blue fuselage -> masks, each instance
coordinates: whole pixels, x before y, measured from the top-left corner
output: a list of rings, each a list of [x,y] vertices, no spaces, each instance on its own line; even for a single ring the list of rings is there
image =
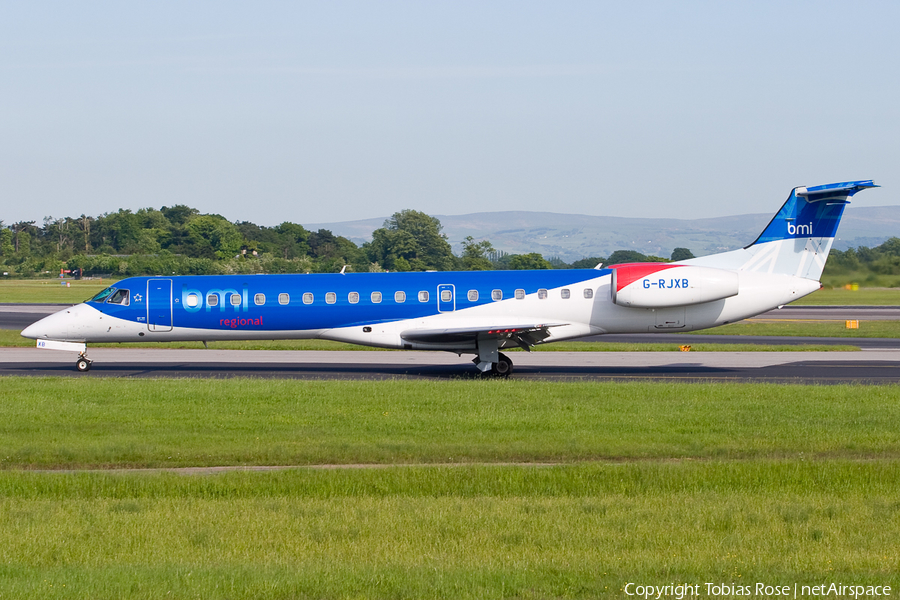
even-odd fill
[[[112,286],[116,290],[128,290],[127,304],[110,303],[115,294],[89,304],[111,316],[161,329],[170,327],[215,330],[277,331],[321,330],[406,320],[459,311],[513,299],[531,296],[539,291],[570,286],[571,297],[584,297],[583,283],[607,274],[608,270],[571,270],[337,274],[138,277],[125,279]]]

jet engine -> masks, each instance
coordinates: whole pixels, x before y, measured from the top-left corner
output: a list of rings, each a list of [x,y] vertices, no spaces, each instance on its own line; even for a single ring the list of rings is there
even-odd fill
[[[638,308],[662,308],[698,304],[722,299],[737,295],[739,291],[739,278],[737,272],[714,268],[664,263],[632,263],[612,267],[612,301],[619,306]]]

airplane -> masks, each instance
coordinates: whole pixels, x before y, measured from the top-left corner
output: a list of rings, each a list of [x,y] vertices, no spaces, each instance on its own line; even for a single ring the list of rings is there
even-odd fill
[[[856,192],[877,186],[870,180],[796,188],[756,240],[742,249],[670,263],[635,263],[571,270],[300,274],[280,275],[148,276],[123,279],[84,302],[48,316],[22,330],[22,336],[35,340],[38,348],[79,352],[75,368],[85,373],[93,365],[86,352],[88,343],[291,339],[323,339],[384,348],[441,351],[474,356],[473,362],[483,375],[509,376],[514,364],[501,350],[517,347],[529,351],[536,345],[607,333],[686,332],[733,323],[785,305],[821,288],[819,281],[845,206]]]

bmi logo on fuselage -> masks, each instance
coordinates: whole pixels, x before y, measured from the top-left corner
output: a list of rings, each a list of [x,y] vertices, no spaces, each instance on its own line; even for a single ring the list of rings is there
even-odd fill
[[[236,313],[238,311],[247,312],[248,308],[248,291],[246,284],[240,293],[235,289],[216,289],[208,290],[204,295],[200,290],[188,289],[186,285],[182,285],[182,307],[189,312],[195,312],[199,311],[205,307],[207,312],[210,312],[213,307],[217,305],[220,311],[225,311],[227,306],[231,306]],[[209,299],[215,296],[215,304],[210,304]],[[238,302],[233,301],[236,295]]]

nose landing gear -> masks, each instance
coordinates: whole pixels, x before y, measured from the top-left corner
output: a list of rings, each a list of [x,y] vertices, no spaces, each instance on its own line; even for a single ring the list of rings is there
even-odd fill
[[[82,354],[78,358],[75,365],[76,369],[80,372],[86,372],[90,370],[92,363],[92,361]]]

